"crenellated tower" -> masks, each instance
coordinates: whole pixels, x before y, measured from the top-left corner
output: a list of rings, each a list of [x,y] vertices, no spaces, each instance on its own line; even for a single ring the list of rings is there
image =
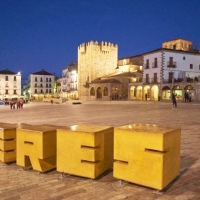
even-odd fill
[[[114,45],[114,44],[109,42],[105,42],[97,43],[99,42],[89,41],[91,42],[81,44],[78,48],[78,82],[79,80],[78,89],[79,99],[83,100],[87,100],[89,96],[89,87],[91,80],[93,80],[100,77],[113,72],[117,66],[118,52],[118,45]]]

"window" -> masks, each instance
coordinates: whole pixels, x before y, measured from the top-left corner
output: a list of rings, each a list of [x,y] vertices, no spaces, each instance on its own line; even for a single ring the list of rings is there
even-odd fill
[[[17,94],[16,91],[17,90],[14,90],[14,94]]]
[[[49,82],[51,82],[51,78],[49,78]]]
[[[37,94],[37,89],[35,89],[35,94]]]
[[[40,83],[40,87],[43,87],[42,83],[41,85]]]
[[[90,91],[90,95],[93,96],[95,96],[95,90],[93,86]]]
[[[46,82],[48,82],[48,78],[46,78]]]
[[[190,69],[193,69],[193,64],[190,64]]]
[[[149,59],[147,59],[146,62],[146,67],[148,70],[149,66]]]
[[[169,57],[169,63],[171,67],[173,64],[173,57]]]
[[[49,93],[51,93],[51,89],[49,89]]]
[[[108,88],[106,86],[104,89],[104,96],[108,96]]]
[[[35,82],[37,82],[37,77],[35,77]]]
[[[48,84],[46,84],[46,87],[48,87]]]
[[[37,83],[35,83],[35,87],[37,87]]]
[[[41,94],[43,94],[43,89],[41,89]]]
[[[154,83],[157,83],[157,73],[154,73]]]
[[[8,76],[5,77],[6,81],[8,81]]]
[[[42,76],[40,79],[40,82],[43,82]]]
[[[8,94],[8,90],[5,90],[5,94]]]
[[[154,68],[158,67],[157,64],[157,58],[154,58],[154,63],[153,67],[156,67]]]
[[[14,81],[16,81],[16,76],[14,76]]]
[[[200,64],[199,66],[199,71],[200,69]]]
[[[49,84],[49,87],[51,87],[51,84]]]
[[[149,83],[149,74],[146,74],[146,83]]]
[[[185,56],[184,55],[183,60],[185,60]]]
[[[48,89],[46,89],[46,93],[48,93]]]

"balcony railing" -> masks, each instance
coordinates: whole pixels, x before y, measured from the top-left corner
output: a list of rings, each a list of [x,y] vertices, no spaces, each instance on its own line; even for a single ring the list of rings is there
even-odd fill
[[[192,77],[187,77],[185,78],[175,78],[165,79],[164,78],[163,83],[177,83],[184,82],[191,83],[200,82],[200,78],[196,77],[190,78]]]
[[[177,66],[177,62],[167,62],[167,67],[170,68],[176,68]]]
[[[158,67],[158,63],[157,62],[153,62],[152,64],[152,68],[157,68]]]
[[[160,81],[158,79],[154,78],[150,78],[148,79],[143,79],[143,83],[151,84],[152,83],[160,83]]]

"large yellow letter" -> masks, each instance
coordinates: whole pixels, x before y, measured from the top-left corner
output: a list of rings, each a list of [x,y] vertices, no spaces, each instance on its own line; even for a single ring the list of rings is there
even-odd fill
[[[1,161],[5,163],[16,161],[16,125],[12,124],[4,123],[0,123],[0,161]]]
[[[28,125],[24,126],[20,127],[22,128],[17,128],[17,165],[24,166],[22,167],[27,167],[32,166],[34,170],[36,170],[42,172],[48,171],[56,167],[56,126],[46,125],[39,125],[35,126]]]
[[[62,129],[57,129],[57,171],[64,173],[86,177],[94,179],[95,178],[113,166],[113,136],[114,128],[110,127],[103,126],[87,125],[79,125],[75,126],[71,126],[70,128]]]
[[[115,128],[114,141],[114,160],[115,158],[113,173],[114,177],[134,183],[153,188],[160,190],[169,184],[175,177],[179,175],[180,165],[180,135],[181,131],[180,128],[163,127],[154,125],[142,124],[133,124]]]

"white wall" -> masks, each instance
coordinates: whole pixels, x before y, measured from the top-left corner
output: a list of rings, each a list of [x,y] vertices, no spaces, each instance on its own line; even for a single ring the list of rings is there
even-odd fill
[[[154,77],[154,73],[157,73],[157,79],[159,83],[160,81],[160,77],[161,61],[162,61],[161,58],[161,52],[156,52],[152,53],[149,54],[145,55],[144,54],[143,61],[143,67],[144,65],[143,70],[144,70],[143,77],[144,81],[146,77],[146,74],[149,74],[149,78],[151,81]],[[154,58],[157,58],[157,66],[158,66],[157,68],[153,68]],[[147,69],[145,68],[146,64],[146,60],[149,59],[149,69]]]
[[[168,75],[170,71],[173,71],[174,73],[174,78],[179,78],[180,74],[180,72],[184,72],[186,77],[190,77],[193,78],[200,75],[200,55],[194,54],[183,53],[171,52],[165,52],[165,60],[164,75],[164,79],[168,79]],[[169,57],[173,57],[173,62],[176,62],[177,66],[176,68],[168,68],[167,65],[168,60],[169,62]],[[190,64],[193,64],[193,69],[190,69]],[[185,60],[182,58],[185,57]]]

